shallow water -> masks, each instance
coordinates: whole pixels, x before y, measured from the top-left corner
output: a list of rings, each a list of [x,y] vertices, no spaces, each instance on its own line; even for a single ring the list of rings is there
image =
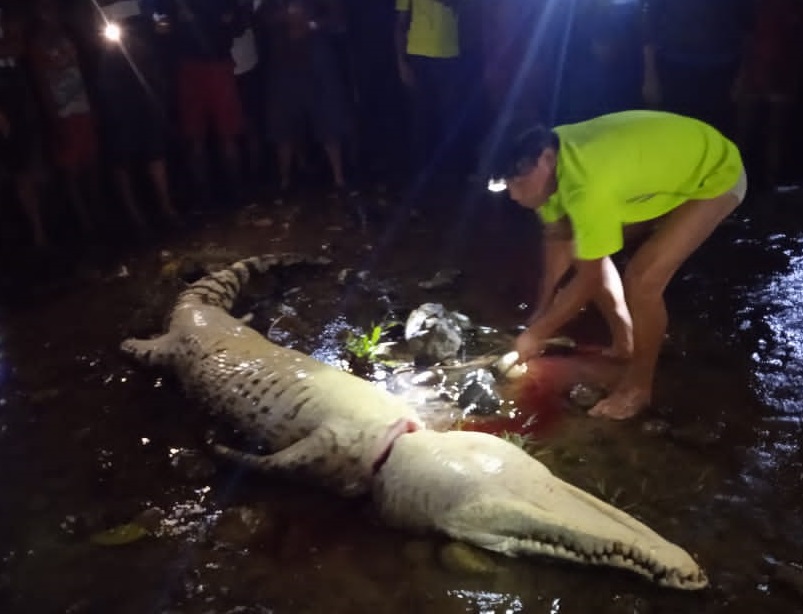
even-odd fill
[[[169,377],[126,363],[116,349],[125,336],[157,333],[179,286],[176,264],[192,259],[220,263],[256,253],[290,248],[329,253],[335,262],[329,270],[292,272],[280,281],[259,279],[248,287],[237,312],[253,311],[253,325],[271,338],[340,365],[344,328],[363,330],[387,316],[432,300],[469,315],[474,322],[510,335],[526,314],[529,289],[534,287],[535,233],[529,218],[497,202],[420,216],[402,225],[390,211],[366,233],[348,217],[312,209],[268,211],[276,224],[256,227],[243,218],[219,221],[180,239],[91,266],[85,274],[3,315],[0,342],[0,490],[0,609],[5,612],[619,612],[803,612],[803,496],[803,392],[803,220],[789,220],[799,202],[750,202],[702,248],[669,289],[671,327],[661,360],[654,409],[625,424],[594,421],[550,395],[557,418],[530,441],[530,450],[558,475],[629,512],[692,553],[708,571],[712,588],[693,594],[662,590],[624,572],[564,564],[548,559],[512,560],[490,554],[483,574],[445,563],[445,540],[393,531],[380,525],[366,501],[343,501],[302,483],[265,478],[211,461],[202,450],[209,421]],[[91,543],[97,532],[138,520],[145,509],[153,519],[152,534],[127,545],[104,546]],[[552,379],[592,378],[600,371],[580,358],[558,358],[543,367]],[[459,266],[464,275],[452,286],[428,292],[416,285],[446,266]],[[365,284],[338,284],[337,273],[345,267],[369,271]],[[590,315],[571,333],[599,343],[599,323]]]

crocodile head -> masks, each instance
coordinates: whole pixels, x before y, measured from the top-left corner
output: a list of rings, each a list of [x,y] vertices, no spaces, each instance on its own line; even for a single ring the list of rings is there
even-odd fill
[[[494,436],[481,433],[457,431],[442,433],[422,430],[398,437],[374,481],[374,496],[384,520],[397,526],[423,530],[437,530],[459,540],[508,555],[544,555],[591,565],[603,565],[627,569],[665,586],[681,589],[699,589],[708,585],[705,573],[689,554],[632,517],[556,477],[542,464],[514,445]]]

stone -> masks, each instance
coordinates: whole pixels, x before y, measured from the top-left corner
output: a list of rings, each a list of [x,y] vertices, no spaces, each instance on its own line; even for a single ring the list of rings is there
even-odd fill
[[[410,313],[405,324],[405,338],[418,364],[433,364],[456,356],[463,344],[463,332],[471,326],[470,320],[464,315],[457,312],[448,312],[442,304],[434,303],[424,303]]]
[[[459,386],[460,392],[457,399],[457,403],[465,415],[479,415],[486,416],[497,412],[503,403],[501,396],[496,388],[496,380],[491,372],[486,369],[477,369],[465,375]]]

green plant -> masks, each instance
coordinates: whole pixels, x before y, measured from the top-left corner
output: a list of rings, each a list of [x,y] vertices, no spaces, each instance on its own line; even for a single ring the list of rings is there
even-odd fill
[[[504,431],[498,436],[508,442],[513,444],[525,451],[529,452],[529,451],[535,443],[531,435],[508,431]]]
[[[356,359],[369,362],[375,362],[384,349],[381,340],[383,334],[387,328],[393,325],[393,323],[385,324],[372,325],[367,332],[360,334],[356,334],[352,331],[348,331],[345,343],[345,350]]]

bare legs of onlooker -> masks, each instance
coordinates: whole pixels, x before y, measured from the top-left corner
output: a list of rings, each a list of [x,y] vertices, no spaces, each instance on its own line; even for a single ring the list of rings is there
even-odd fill
[[[243,112],[243,134],[239,141],[239,151],[241,155],[243,185],[249,190],[249,195],[253,195],[261,186],[264,180],[263,173],[265,162],[264,158],[265,154],[262,140],[263,130],[263,122],[259,119],[264,112],[262,67],[257,65],[246,73],[235,75],[236,83]]]
[[[292,142],[287,141],[285,142],[280,142],[277,146],[278,169],[279,173],[280,191],[285,192],[290,189],[293,165],[295,154],[295,148]]]
[[[93,170],[72,168],[63,170],[63,176],[69,198],[70,204],[77,219],[81,230],[84,234],[88,235],[94,232],[95,228],[93,217],[90,213],[90,202],[99,202],[99,189],[97,173]]]
[[[188,144],[190,167],[193,183],[193,190],[196,198],[204,209],[211,205],[210,200],[212,192],[212,187],[209,181],[211,170],[209,162],[210,156],[204,143],[195,139],[191,139]],[[229,202],[238,203],[242,195],[242,185],[239,146],[236,137],[221,137],[220,150],[228,197]]]
[[[464,152],[458,152],[456,137],[458,132],[454,123],[460,115],[455,111],[457,105],[456,94],[457,76],[460,64],[458,58],[432,58],[420,56],[408,56],[407,64],[412,72],[413,80],[409,85],[411,169],[419,187],[431,184],[434,179],[445,174],[459,174],[458,168],[462,162],[459,158]]]
[[[41,217],[40,200],[36,188],[34,175],[30,172],[24,172],[19,174],[15,178],[15,185],[17,196],[24,214],[30,226],[32,234],[34,245],[37,249],[43,249],[48,246],[48,242]]]
[[[323,143],[324,149],[328,159],[334,185],[337,190],[345,189],[345,181],[343,167],[342,147],[340,141],[336,140],[328,140]]]
[[[243,197],[242,169],[238,141],[237,137],[226,137],[222,139],[222,151],[223,161],[231,199],[235,205],[240,205]]]
[[[180,217],[173,205],[171,197],[167,172],[166,163],[164,159],[157,159],[152,161],[148,165],[148,171],[153,187],[158,205],[162,213],[172,224],[180,224]]]
[[[226,200],[229,204],[240,205],[243,196],[239,148],[239,139],[243,131],[243,114],[230,61],[208,61],[186,60],[179,64],[178,82],[179,114],[182,133],[186,140],[190,171],[193,179],[195,196],[202,208],[208,208],[213,186],[209,182],[211,171],[206,143],[207,131],[211,130],[218,143],[226,178]]]
[[[187,144],[187,161],[189,168],[191,183],[192,197],[197,207],[201,209],[208,209],[211,205],[211,189],[208,179],[208,166],[205,147],[201,142],[194,139],[190,139]]]
[[[129,217],[136,227],[139,233],[143,233],[147,232],[148,228],[147,222],[137,206],[133,188],[129,171],[126,167],[119,167],[114,170],[114,179],[124,207]]]
[[[285,193],[291,188],[294,163],[302,158],[294,141],[283,141],[277,144],[277,153],[280,191]],[[336,190],[342,190],[346,188],[345,176],[342,151],[342,146],[339,140],[333,139],[326,139],[322,145],[328,161],[333,183]]]
[[[266,56],[265,77],[266,128],[269,140],[276,148],[279,179],[279,192],[276,202],[283,200],[291,186],[294,166],[302,152],[300,146],[308,135],[324,150],[331,174],[335,195],[339,196],[345,192],[346,186],[344,167],[343,140],[349,129],[349,99],[342,66],[334,43],[344,32],[333,15],[319,15],[313,3],[291,2],[288,9],[281,3],[262,3],[261,15],[270,45],[270,52]],[[325,23],[334,29],[328,31],[319,24]]]
[[[258,187],[261,181],[261,171],[263,167],[263,159],[262,144],[259,137],[260,132],[257,128],[247,128],[243,138],[243,148],[245,155],[242,174],[244,183],[250,190]]]
[[[147,170],[155,196],[157,205],[164,219],[173,226],[179,226],[181,222],[180,216],[174,207],[170,193],[165,160],[156,158],[148,163]],[[137,203],[132,182],[131,170],[128,166],[122,165],[114,169],[114,177],[116,186],[127,214],[140,233],[148,232],[148,225]]]

